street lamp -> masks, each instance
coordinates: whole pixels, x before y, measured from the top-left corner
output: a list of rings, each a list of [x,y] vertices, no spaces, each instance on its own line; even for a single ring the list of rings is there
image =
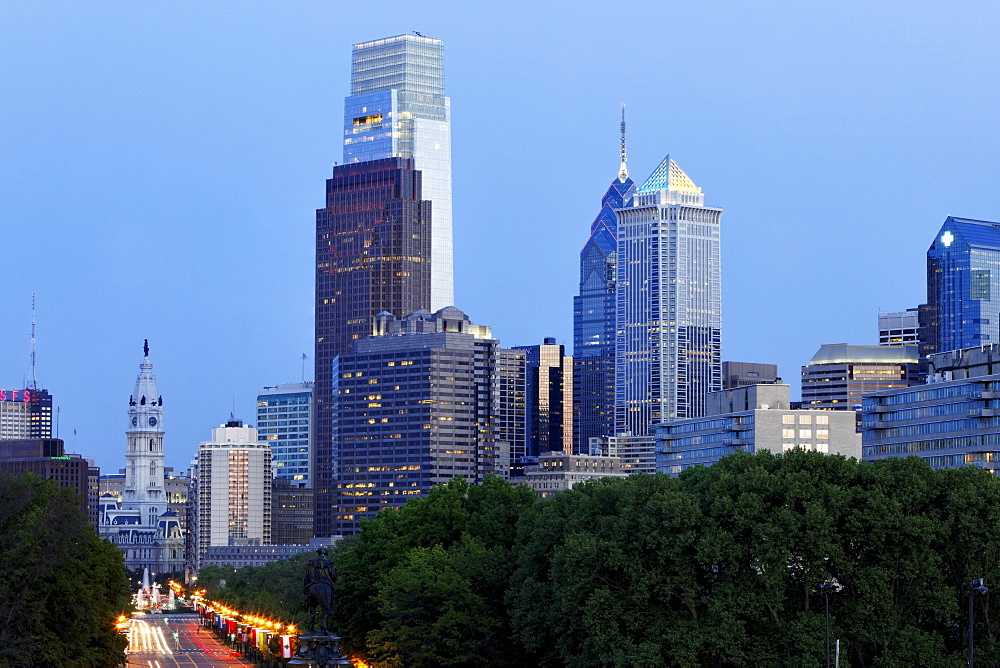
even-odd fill
[[[825,625],[826,629],[825,640],[826,668],[830,668],[830,639],[829,616],[829,594],[837,589],[837,585],[833,583],[823,583],[818,587],[824,599],[825,605]]]
[[[969,668],[973,668],[974,664],[973,651],[973,640],[974,612],[973,603],[975,595],[985,595],[988,591],[983,578],[979,578],[971,581],[969,585],[968,598],[968,664]]]

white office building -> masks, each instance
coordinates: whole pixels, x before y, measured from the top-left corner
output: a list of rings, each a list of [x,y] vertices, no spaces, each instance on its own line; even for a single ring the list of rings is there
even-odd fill
[[[257,430],[235,419],[212,430],[212,438],[198,445],[197,464],[192,472],[193,480],[193,499],[197,506],[193,523],[197,538],[195,570],[201,567],[207,549],[214,546],[247,545],[270,545],[272,464],[270,446],[265,442],[259,442]]]
[[[668,155],[634,195],[631,206],[615,211],[618,217],[615,394],[615,436],[651,436],[653,424],[703,415],[706,393],[721,389],[721,302],[720,229],[721,209],[704,206],[703,192]]]

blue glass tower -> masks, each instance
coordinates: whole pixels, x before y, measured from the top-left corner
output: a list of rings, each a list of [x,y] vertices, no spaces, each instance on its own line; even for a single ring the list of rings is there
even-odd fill
[[[433,218],[431,228],[430,307],[432,311],[453,305],[453,269],[450,100],[445,94],[444,69],[444,49],[442,40],[412,33],[355,44],[352,59],[351,94],[345,99],[343,160],[346,164],[396,157],[413,159],[422,174],[423,196],[432,202]]]
[[[928,251],[927,258],[927,283],[928,287],[927,328],[928,343],[935,353],[993,344],[1000,341],[1000,223],[952,217],[948,217]]]
[[[581,252],[580,291],[574,298],[574,355],[573,359],[574,447],[576,452],[587,452],[589,438],[610,436],[614,429],[614,392],[615,370],[617,222],[615,210],[632,206],[635,184],[628,176],[623,107],[621,129],[621,169],[602,199],[602,209],[591,225],[591,234]]]

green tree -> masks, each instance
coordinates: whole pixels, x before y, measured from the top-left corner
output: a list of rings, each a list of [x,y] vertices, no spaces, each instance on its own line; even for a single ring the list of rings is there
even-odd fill
[[[116,631],[114,624],[130,603],[122,555],[114,545],[98,537],[81,511],[77,494],[33,475],[15,476],[0,473],[0,665],[9,666],[57,665],[74,667],[113,666],[123,662],[127,640]]]
[[[519,644],[513,640],[504,598],[514,561],[512,553],[516,536],[516,521],[536,500],[528,488],[515,487],[500,478],[488,478],[480,485],[470,485],[460,477],[432,489],[427,497],[414,499],[398,510],[382,511],[374,521],[362,523],[361,533],[339,545],[334,557],[339,578],[337,608],[338,629],[349,654],[364,656],[375,666],[437,666],[525,665]]]
[[[998,584],[997,557],[1000,546],[1000,481],[979,469],[933,470],[918,458],[895,458],[871,464],[799,451],[783,454],[733,455],[711,467],[691,467],[678,479],[639,475],[619,480],[591,481],[528,509],[518,526],[517,565],[507,597],[516,635],[540,665],[594,666],[713,665],[819,665],[824,655],[824,611],[819,585],[831,583],[839,590],[830,595],[831,634],[842,641],[842,654],[854,666],[963,665],[966,586],[976,576]],[[994,605],[988,595],[977,600],[977,656],[983,663],[998,660]]]

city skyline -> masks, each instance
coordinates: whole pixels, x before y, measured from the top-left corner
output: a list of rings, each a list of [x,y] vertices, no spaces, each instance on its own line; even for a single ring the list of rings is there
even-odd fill
[[[254,421],[254,399],[262,387],[300,380],[301,353],[312,355],[312,259],[315,209],[322,206],[322,183],[341,154],[342,100],[349,88],[351,44],[414,30],[445,41],[449,95],[453,100],[455,302],[475,322],[489,323],[504,347],[540,344],[547,335],[572,346],[572,299],[579,286],[579,251],[599,197],[617,172],[620,103],[629,104],[629,170],[643,177],[669,152],[727,214],[722,238],[724,359],[774,363],[789,383],[822,343],[877,344],[877,311],[902,311],[925,301],[925,253],[945,217],[1000,219],[1000,196],[993,184],[998,164],[996,65],[1000,52],[989,36],[1000,9],[972,2],[950,5],[865,6],[713,3],[698,7],[626,4],[622,38],[611,38],[601,10],[513,5],[504,10],[398,6],[397,18],[339,20],[337,6],[305,2],[281,13],[263,4],[171,5],[6,4],[0,32],[6,51],[0,71],[7,93],[0,109],[5,135],[0,167],[8,285],[0,304],[5,317],[0,384],[13,388],[28,380],[30,293],[38,292],[37,383],[52,393],[66,450],[94,457],[105,473],[125,465],[120,411],[134,380],[134,351],[148,337],[171,415],[163,441],[168,466],[184,470],[205,434],[230,416]],[[714,53],[693,48],[710,35]]]

